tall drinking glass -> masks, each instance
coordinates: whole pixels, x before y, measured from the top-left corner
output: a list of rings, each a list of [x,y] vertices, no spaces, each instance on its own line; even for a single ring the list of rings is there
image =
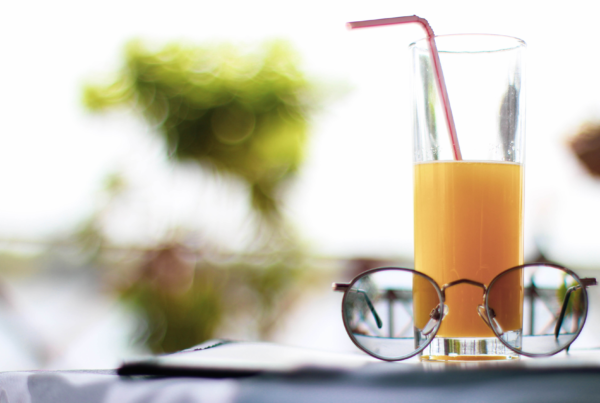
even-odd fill
[[[432,65],[428,42],[424,40],[411,44],[414,112],[414,191],[415,269],[432,277],[441,286],[460,279],[467,279],[487,285],[500,272],[523,263],[524,70],[523,55],[526,43],[516,38],[492,35],[450,35],[436,37],[436,41],[459,144],[461,160],[456,159]],[[436,338],[423,353],[423,359],[440,360],[505,359],[517,356],[500,342],[480,315],[484,289],[466,283],[447,289],[446,294],[446,313]],[[523,281],[521,272],[516,270],[510,279],[505,279],[499,303],[504,308],[498,310],[504,317],[499,319],[505,326],[504,332],[519,344],[522,333]],[[426,296],[415,295],[415,324],[428,322],[430,311]]]

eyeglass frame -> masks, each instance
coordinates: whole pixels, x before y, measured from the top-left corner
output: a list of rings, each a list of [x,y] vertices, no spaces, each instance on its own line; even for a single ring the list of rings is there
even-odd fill
[[[445,306],[445,290],[453,286],[461,284],[469,284],[483,289],[483,297],[486,319],[478,309],[478,313],[500,342],[516,354],[534,358],[539,357],[549,357],[569,348],[572,343],[578,338],[586,322],[589,304],[589,298],[587,294],[587,287],[597,285],[597,278],[581,278],[570,269],[556,264],[546,263],[528,263],[504,270],[493,278],[488,285],[469,279],[459,279],[445,284],[440,288],[437,282],[429,276],[414,269],[390,266],[380,267],[367,270],[357,275],[349,283],[332,283],[332,289],[336,292],[344,292],[342,303],[342,319],[347,333],[354,344],[367,354],[384,361],[401,361],[414,357],[428,347],[435,338],[444,318],[446,309],[438,309]],[[499,278],[508,272],[524,269],[528,267],[548,267],[560,270],[573,277],[580,285],[586,302],[583,320],[576,334],[569,343],[557,350],[549,353],[529,353],[520,351],[503,340],[496,330],[490,323],[490,312],[494,310],[489,307],[488,292]],[[344,313],[344,308],[348,292],[358,280],[373,273],[387,270],[397,270],[419,275],[426,278],[434,286],[439,298],[439,305],[431,312],[430,317],[437,310],[440,316],[431,336],[427,342],[410,354],[399,358],[388,358],[380,356],[362,347],[356,340],[352,332],[349,328]],[[567,308],[571,292],[574,287],[570,287],[566,292],[555,330],[555,337],[558,337],[558,332],[562,326],[562,322]],[[377,320],[378,316],[367,296],[367,302]]]

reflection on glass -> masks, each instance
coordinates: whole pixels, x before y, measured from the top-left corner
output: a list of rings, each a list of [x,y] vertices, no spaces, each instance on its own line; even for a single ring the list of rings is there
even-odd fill
[[[410,270],[382,270],[365,275],[355,282],[346,292],[344,307],[345,322],[351,336],[358,346],[370,353],[384,359],[400,359],[412,355],[432,337],[437,329],[441,315],[429,315],[440,306],[440,294],[430,280]],[[415,307],[416,303],[428,311],[428,315],[415,318]]]
[[[542,265],[537,265],[514,270],[508,271],[499,276],[490,287],[488,301],[488,308],[494,310],[502,327],[510,320],[510,314],[504,312],[500,305],[496,306],[496,301],[507,297],[501,288],[496,288],[511,276],[523,276],[525,282],[523,312],[524,321],[523,330],[524,338],[521,346],[508,339],[508,334],[500,335],[503,340],[524,353],[537,355],[557,352],[569,345],[577,336],[582,328],[587,310],[587,300],[582,290],[584,286],[581,281],[573,275],[555,267]]]

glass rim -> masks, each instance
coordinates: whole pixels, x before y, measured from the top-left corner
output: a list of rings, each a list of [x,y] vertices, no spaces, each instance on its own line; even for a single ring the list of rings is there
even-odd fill
[[[408,272],[414,275],[418,275],[427,279],[434,288],[436,290],[440,303],[444,302],[443,294],[437,283],[432,278],[425,274],[409,268],[396,267],[390,266],[369,269],[357,275],[350,281],[342,299],[341,310],[344,327],[348,335],[352,341],[359,349],[372,356],[381,360],[390,362],[404,360],[413,357],[423,351],[431,342],[426,343],[422,346],[408,354],[394,358],[384,357],[370,351],[363,347],[354,336],[351,330],[348,326],[344,309],[348,292],[356,282],[365,276],[382,271],[401,271]],[[443,314],[433,331],[431,339],[435,338],[440,327],[443,318]]]
[[[474,33],[466,34],[451,34],[435,36],[437,50],[439,54],[480,54],[502,52],[525,48],[528,46],[522,39],[512,36],[496,34]],[[417,48],[425,51],[429,51],[429,43],[427,38],[423,38],[413,42],[408,46],[411,50]],[[455,47],[458,44],[464,47],[461,51],[458,47],[454,50],[445,49],[448,43]],[[475,46],[473,41],[478,39],[486,45],[484,46]],[[497,44],[494,46],[490,45]]]

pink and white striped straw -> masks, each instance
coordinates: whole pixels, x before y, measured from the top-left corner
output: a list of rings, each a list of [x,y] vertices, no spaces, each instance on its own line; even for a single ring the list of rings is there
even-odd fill
[[[442,103],[444,110],[455,160],[462,160],[462,157],[459,145],[454,121],[449,100],[438,52],[435,42],[435,36],[428,22],[424,19],[415,15],[413,16],[408,16],[373,20],[350,22],[346,24],[350,29],[372,27],[408,23],[419,23],[425,29],[430,47],[431,56],[433,63],[437,86],[442,98]]]

